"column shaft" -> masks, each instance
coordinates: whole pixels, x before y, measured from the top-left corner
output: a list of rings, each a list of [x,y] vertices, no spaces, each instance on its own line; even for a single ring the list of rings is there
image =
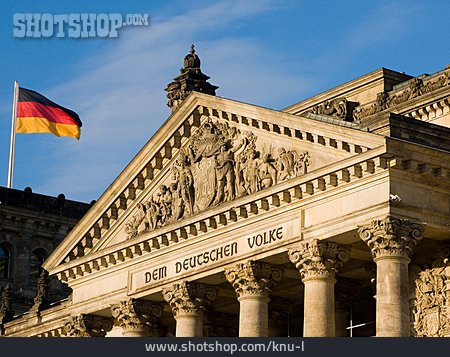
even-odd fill
[[[316,279],[304,281],[305,288],[304,291],[304,337],[326,337],[335,336],[334,285],[334,281],[329,279]]]
[[[173,284],[169,287],[163,289],[163,298],[169,303],[176,321],[176,337],[203,337],[203,326],[204,312],[215,298],[217,293],[216,289],[203,284],[192,282],[183,281],[183,282]]]
[[[405,219],[401,219],[388,216],[381,220],[374,220],[368,225],[359,228],[360,237],[370,248],[377,266],[376,301],[376,336],[385,337],[406,337],[410,335],[409,303],[408,276],[408,265],[414,248],[423,236],[424,226]]]
[[[227,280],[234,288],[240,305],[239,320],[239,337],[268,337],[269,333],[268,322],[268,310],[269,296],[276,283],[282,279],[283,274],[283,270],[276,266],[258,261],[248,261],[245,263],[240,263],[225,270],[225,275]]]
[[[262,296],[254,296],[250,295],[248,296],[244,296],[239,299],[240,306],[239,325],[239,337],[268,337],[268,305],[269,299]]]
[[[192,314],[190,315],[180,315],[176,317],[176,337],[203,337],[203,316],[200,314]]]
[[[376,260],[377,268],[376,311],[376,335],[384,337],[404,337],[410,335],[409,300],[408,281],[408,261],[410,260],[405,257],[388,257],[382,257]]]

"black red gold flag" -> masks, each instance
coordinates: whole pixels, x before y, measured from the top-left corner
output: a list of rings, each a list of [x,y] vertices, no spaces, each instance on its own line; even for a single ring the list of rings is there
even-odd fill
[[[19,93],[17,107],[17,120],[16,133],[51,133],[57,136],[66,136],[80,139],[80,130],[82,123],[77,113],[69,109],[63,107],[53,102],[39,93],[25,88],[19,88]]]

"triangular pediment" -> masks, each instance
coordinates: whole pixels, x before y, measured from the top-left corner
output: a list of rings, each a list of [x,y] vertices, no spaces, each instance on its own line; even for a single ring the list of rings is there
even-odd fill
[[[256,195],[260,192],[323,167],[362,153],[384,144],[384,138],[357,128],[350,123],[319,116],[299,116],[194,92],[186,99],[142,149],[48,259],[43,266],[52,273],[57,273],[67,266],[75,266],[77,261],[84,261],[90,255],[100,256],[99,252],[111,250],[115,246],[137,239],[141,236],[185,220],[191,220],[196,216],[247,196]]]

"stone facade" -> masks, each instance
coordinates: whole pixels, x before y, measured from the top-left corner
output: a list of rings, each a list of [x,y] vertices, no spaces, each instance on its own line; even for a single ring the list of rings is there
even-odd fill
[[[56,197],[51,197],[34,193],[29,187],[22,191],[0,187],[0,290],[9,291],[9,315],[8,319],[15,315],[20,315],[29,311],[38,312],[56,302],[67,298],[70,293],[70,289],[59,282],[54,277],[48,278],[45,271],[40,270],[42,264],[77,223],[84,214],[90,208],[90,204],[66,200],[63,194]]]
[[[6,336],[296,336],[449,336],[450,276],[448,268],[450,232],[450,117],[448,67],[436,74],[414,77],[386,69],[380,69],[280,111],[271,110],[215,96],[216,87],[209,84],[200,69],[200,61],[193,48],[185,59],[181,74],[167,88],[172,115],[43,264],[50,274],[73,288],[70,299],[57,306],[45,306],[46,289],[41,289],[34,303],[40,312],[38,321],[26,316],[10,320],[8,290],[2,294],[0,309],[2,334]]]

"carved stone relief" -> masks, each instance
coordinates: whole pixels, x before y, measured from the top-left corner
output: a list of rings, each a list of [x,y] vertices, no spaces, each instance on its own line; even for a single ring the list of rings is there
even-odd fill
[[[9,284],[3,288],[3,289],[0,294],[0,325],[2,325],[6,322],[11,321],[14,314],[14,313],[12,309],[11,298],[11,289]]]
[[[257,261],[248,261],[244,263],[239,263],[232,267],[225,269],[225,276],[227,280],[234,288],[238,299],[247,296],[260,296],[266,298],[268,298],[272,290],[275,286],[277,282],[281,281],[284,272],[282,268],[270,264]]]
[[[67,336],[72,337],[106,337],[107,332],[111,331],[113,326],[113,322],[112,318],[105,317],[92,315],[81,314],[79,315],[73,316],[65,323],[64,328]]]
[[[314,279],[330,279],[334,280],[337,271],[343,264],[349,260],[350,254],[350,249],[332,242],[323,240],[313,239],[313,240],[301,243],[298,247],[290,249],[288,252],[289,259],[296,267],[299,271],[303,282]]]
[[[409,81],[409,86],[405,89],[401,91],[391,92],[382,92],[378,93],[375,103],[355,109],[353,112],[354,121],[359,121],[364,118],[382,111],[388,108],[393,107],[420,96],[434,91],[440,88],[450,85],[450,67],[447,66],[443,74],[431,79],[426,79],[414,78]]]
[[[207,308],[216,297],[218,293],[216,289],[203,284],[184,281],[180,283],[176,283],[169,287],[163,289],[162,293],[165,300],[167,301],[171,308],[175,318],[180,315],[195,315],[197,314],[202,315]]]
[[[348,101],[345,97],[339,97],[319,104],[306,111],[305,113],[311,113],[321,115],[325,115],[335,117],[335,118],[347,121],[353,121],[352,113],[354,108],[360,103]]]
[[[446,247],[440,250],[441,257],[433,263],[431,267],[426,268],[417,274],[417,277],[413,283],[415,291],[415,297],[412,301],[411,312],[412,329],[413,335],[420,337],[450,337],[450,263],[449,259],[450,255],[450,247]]]
[[[306,174],[310,161],[309,153],[305,151],[301,153],[283,148],[274,149],[272,145],[257,145],[257,136],[250,131],[242,131],[225,123],[209,120],[193,134],[189,143],[181,152],[171,168],[171,177],[162,184],[148,201],[139,204],[137,213],[130,219],[125,228],[129,238],[133,238],[140,233],[158,228],[171,222],[245,195],[251,194],[274,185],[282,181]]]
[[[132,331],[141,331],[150,336],[158,336],[159,333],[158,328],[158,319],[162,316],[163,310],[161,305],[150,301],[138,299],[128,299],[130,300],[125,300],[111,306],[111,311],[112,315],[117,321],[119,325],[125,333]]]
[[[400,219],[392,217],[386,217],[385,219],[379,220],[373,220],[369,225],[358,228],[361,239],[370,247],[374,260],[382,256],[403,256],[409,259],[411,256],[414,248],[419,240],[421,240],[423,236],[424,226],[410,221],[406,219]]]

